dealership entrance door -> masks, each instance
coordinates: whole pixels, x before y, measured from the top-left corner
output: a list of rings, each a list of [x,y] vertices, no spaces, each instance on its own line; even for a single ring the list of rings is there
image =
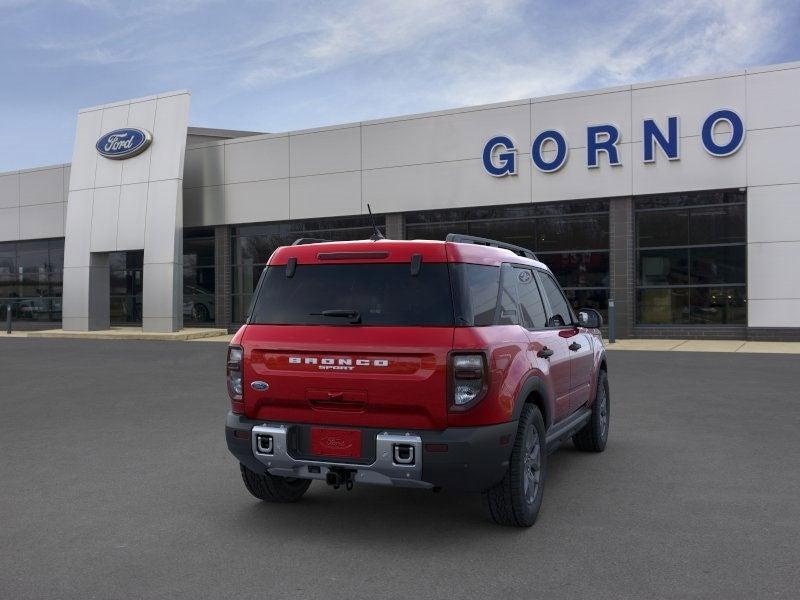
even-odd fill
[[[110,325],[142,326],[143,263],[144,250],[115,252],[109,254],[110,288]]]

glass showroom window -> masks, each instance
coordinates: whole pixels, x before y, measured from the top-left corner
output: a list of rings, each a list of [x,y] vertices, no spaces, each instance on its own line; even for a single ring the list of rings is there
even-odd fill
[[[144,251],[122,251],[109,254],[110,288],[110,322],[114,325],[141,325],[142,321],[143,291],[143,263]]]
[[[201,326],[215,322],[215,241],[213,228],[184,230],[183,251],[183,316],[184,324],[188,326],[194,325]]]
[[[746,194],[739,191],[716,191],[638,198],[635,202],[637,257],[637,323],[642,324],[746,325]]]
[[[522,246],[533,250],[541,260],[551,268],[574,308],[595,308],[606,316],[609,290],[609,200],[569,202],[429,211],[406,214],[406,239],[444,239],[448,233],[461,233],[494,239]]]
[[[276,248],[283,245],[289,245],[299,238],[316,238],[337,241],[367,239],[374,233],[369,216],[346,217],[239,226],[233,227],[232,240],[232,319],[234,323],[242,323],[245,319],[255,286],[269,257]],[[378,226],[383,228],[385,224],[384,216],[376,215],[375,220]]]
[[[11,304],[12,318],[25,321],[59,322],[62,317],[63,248],[64,244],[63,239],[22,242],[0,243],[0,318],[5,319],[7,306]]]

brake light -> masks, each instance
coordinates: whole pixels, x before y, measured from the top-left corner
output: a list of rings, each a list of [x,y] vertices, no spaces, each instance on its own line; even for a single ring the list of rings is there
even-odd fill
[[[231,411],[237,414],[244,414],[243,389],[243,373],[242,368],[243,348],[236,346],[229,346],[227,357],[227,370],[226,368],[228,393],[231,400]]]
[[[466,410],[478,402],[485,396],[489,384],[488,367],[485,354],[481,353],[473,354],[451,354],[450,359],[450,411],[457,411]]]

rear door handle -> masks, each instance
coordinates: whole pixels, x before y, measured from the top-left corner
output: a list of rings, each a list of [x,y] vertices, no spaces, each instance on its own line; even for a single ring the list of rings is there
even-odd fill
[[[578,342],[573,342],[568,346],[569,350],[573,351],[577,351],[578,350],[582,347],[581,344],[577,343]]]
[[[537,354],[538,357],[547,359],[553,355],[554,351],[546,347],[543,347]]]

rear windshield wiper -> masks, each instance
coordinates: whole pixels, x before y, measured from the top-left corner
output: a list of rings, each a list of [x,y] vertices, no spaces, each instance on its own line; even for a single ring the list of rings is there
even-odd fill
[[[359,312],[351,309],[334,309],[330,310],[324,310],[318,313],[309,313],[311,316],[317,316],[347,318],[349,319],[351,324],[357,324],[361,323],[361,317]]]

